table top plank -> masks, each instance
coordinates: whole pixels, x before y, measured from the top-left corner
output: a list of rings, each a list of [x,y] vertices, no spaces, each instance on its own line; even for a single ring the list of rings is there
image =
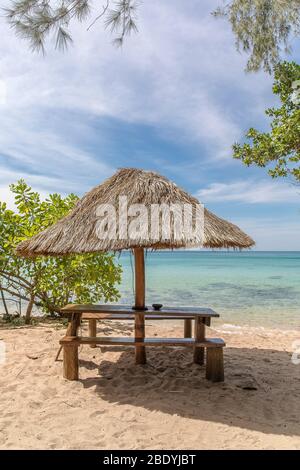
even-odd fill
[[[212,309],[208,307],[163,307],[158,311],[153,309],[151,305],[147,310],[140,310],[142,311],[133,310],[131,306],[125,305],[110,305],[80,304],[69,304],[61,309],[61,313],[65,315],[86,313],[93,314],[100,313],[126,315],[133,315],[136,313],[147,315],[153,315],[176,316],[189,317],[193,316],[206,317],[219,317],[219,315]]]

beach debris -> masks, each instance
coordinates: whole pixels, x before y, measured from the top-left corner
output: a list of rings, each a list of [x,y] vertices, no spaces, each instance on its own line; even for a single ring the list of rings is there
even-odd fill
[[[70,407],[74,408],[78,407],[74,405],[70,403],[69,403],[66,401],[62,401],[62,403],[63,403]]]
[[[243,383],[237,385],[238,387],[244,390],[250,391],[254,391],[258,390],[258,388],[257,384],[254,379],[249,378],[248,380],[243,381]]]
[[[59,357],[61,353],[63,347],[61,346],[60,346],[57,353],[55,358],[55,362],[57,362],[59,359]]]
[[[22,367],[16,375],[15,378],[19,377],[24,370],[25,370],[26,366]]]
[[[35,356],[27,354],[26,355],[26,356],[28,359],[35,360],[39,358],[41,356]]]
[[[258,390],[256,386],[254,385],[248,384],[250,385],[243,386],[242,388],[243,390],[254,391]]]

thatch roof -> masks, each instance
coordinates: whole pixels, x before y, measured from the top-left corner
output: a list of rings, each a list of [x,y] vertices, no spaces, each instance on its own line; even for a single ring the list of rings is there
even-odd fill
[[[192,239],[174,239],[153,241],[149,239],[118,239],[110,240],[101,239],[97,236],[95,228],[97,220],[96,209],[101,204],[113,204],[118,213],[118,204],[119,196],[127,195],[128,205],[135,204],[144,204],[148,208],[152,204],[199,204],[198,200],[188,194],[166,178],[154,172],[148,172],[138,169],[121,169],[108,179],[90,191],[81,199],[70,213],[55,224],[40,233],[18,245],[17,252],[20,256],[54,255],[64,255],[74,253],[87,253],[103,251],[116,251],[138,247],[161,249],[192,247],[200,246],[202,239],[196,236]],[[235,248],[239,249],[248,248],[254,245],[254,241],[235,225],[218,217],[205,208],[204,229],[204,237],[203,246],[210,248]]]

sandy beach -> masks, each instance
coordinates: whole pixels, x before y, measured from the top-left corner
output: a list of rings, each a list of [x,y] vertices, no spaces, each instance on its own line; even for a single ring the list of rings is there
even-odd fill
[[[222,335],[227,344],[225,351],[225,367],[226,379],[224,383],[213,384],[205,380],[204,367],[192,364],[192,352],[188,349],[148,349],[148,365],[135,367],[133,349],[90,348],[82,347],[80,351],[80,381],[69,382],[62,378],[62,362],[54,360],[57,352],[59,338],[63,335],[64,329],[47,324],[34,327],[0,330],[0,339],[6,343],[6,363],[0,366],[1,409],[0,418],[0,449],[276,449],[300,449],[300,367],[291,362],[292,342],[300,338],[300,331],[283,331],[240,328],[226,325],[215,330],[208,328],[208,336]],[[146,330],[148,334],[182,335],[182,327],[151,323]],[[103,326],[105,334],[131,334],[131,324],[107,323]]]

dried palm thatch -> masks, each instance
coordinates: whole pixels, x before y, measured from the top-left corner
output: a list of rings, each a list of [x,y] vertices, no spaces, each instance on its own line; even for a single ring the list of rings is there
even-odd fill
[[[119,196],[127,196],[128,206],[134,204],[142,204],[149,208],[153,204],[187,204],[196,205],[200,202],[178,187],[166,178],[154,172],[148,172],[138,169],[125,168],[118,171],[111,177],[90,191],[80,200],[72,211],[54,225],[18,245],[17,254],[27,257],[42,255],[65,255],[73,253],[86,253],[106,251],[116,251],[141,247],[156,249],[166,249],[203,246],[209,248],[235,248],[239,249],[248,248],[254,245],[254,241],[235,225],[218,217],[204,208],[204,240],[199,235],[194,235],[192,239],[187,239],[183,236],[180,240],[175,238],[172,232],[169,239],[160,238],[156,240],[141,237],[136,239],[125,238],[121,240],[118,235],[115,239],[100,239],[96,232],[97,218],[97,209],[100,204],[110,204],[114,206],[118,217],[119,205]]]

